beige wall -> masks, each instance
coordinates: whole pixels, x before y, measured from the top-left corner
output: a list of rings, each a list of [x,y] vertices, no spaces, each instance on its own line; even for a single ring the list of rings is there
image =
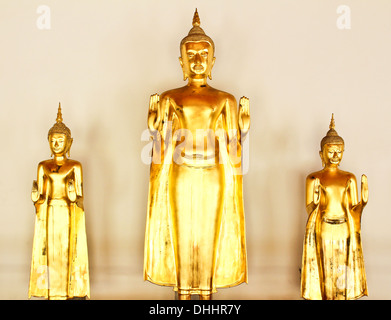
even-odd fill
[[[145,129],[149,95],[184,85],[178,60],[180,40],[189,32],[194,8],[198,8],[202,27],[216,42],[216,59],[211,86],[233,93],[238,100],[243,94],[251,99],[250,167],[244,182],[250,284],[219,291],[217,299],[299,299],[299,272],[306,216],[304,201],[304,179],[309,172],[320,169],[319,142],[327,132],[331,113],[335,114],[337,132],[346,140],[346,150],[341,168],[353,172],[358,178],[364,172],[369,178],[370,200],[364,212],[362,233],[370,299],[391,299],[391,293],[391,216],[388,208],[391,191],[390,106],[391,58],[391,2],[386,0],[364,1],[343,0],[195,1],[166,0],[124,1],[71,0],[21,1],[2,0],[0,4],[0,134],[1,156],[0,202],[2,206],[0,217],[0,299],[26,299],[34,223],[34,208],[30,199],[31,186],[38,162],[50,156],[46,133],[55,121],[58,102],[62,102],[64,122],[71,128],[74,140],[71,156],[83,163],[87,231],[89,244],[92,299],[170,299],[174,297],[172,289],[155,286],[142,280],[143,248],[149,169],[141,160],[141,150],[148,143],[140,139]],[[341,30],[336,26],[338,5],[348,5],[351,10],[351,30]],[[37,26],[37,9],[43,3],[51,9],[51,29],[42,31]]]

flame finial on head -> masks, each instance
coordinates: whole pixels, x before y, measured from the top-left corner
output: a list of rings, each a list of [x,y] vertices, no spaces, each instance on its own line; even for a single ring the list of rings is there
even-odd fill
[[[193,27],[196,26],[198,26],[199,28],[200,24],[200,19],[198,14],[197,7],[196,9],[193,17],[193,21],[192,23]]]
[[[342,137],[340,137],[335,129],[335,125],[334,114],[332,113],[331,121],[330,122],[329,129],[326,135],[321,141],[321,150],[322,150],[325,144],[343,144],[344,146],[344,141]]]
[[[193,18],[192,25],[193,26],[186,37],[181,40],[180,47],[181,47],[187,42],[195,42],[204,41],[210,43],[214,50],[215,48],[213,40],[208,36],[206,35],[204,31],[200,26],[201,22],[200,23],[200,18],[198,12],[196,8]]]
[[[61,104],[59,101],[59,105],[57,115],[56,122],[62,122],[63,120],[61,110]]]
[[[332,112],[332,117],[330,122],[329,129],[335,129],[335,124],[334,115]]]
[[[61,121],[63,121],[61,109],[61,103],[59,103],[58,111],[57,113],[56,122],[49,131],[48,134],[48,138],[51,134],[56,133],[63,134],[67,136],[70,140],[71,138],[71,132],[69,128]]]

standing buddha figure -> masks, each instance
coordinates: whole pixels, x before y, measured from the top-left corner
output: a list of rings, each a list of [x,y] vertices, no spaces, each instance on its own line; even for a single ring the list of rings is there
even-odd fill
[[[187,85],[151,96],[148,117],[148,126],[153,138],[152,160],[150,172],[148,210],[145,240],[144,279],[156,284],[174,287],[180,300],[190,299],[192,294],[199,295],[200,299],[209,300],[217,288],[234,286],[247,281],[247,267],[244,213],[242,191],[241,146],[250,124],[249,101],[245,96],[240,99],[239,108],[235,99],[231,94],[212,88],[207,82],[207,78],[211,78],[211,72],[215,59],[214,54],[215,50],[214,43],[200,26],[200,20],[196,9],[193,20],[193,27],[180,44],[180,62]]]
[[[29,289],[29,296],[42,297],[52,300],[52,299],[89,298],[90,293],[87,243],[85,225],[85,217],[83,205],[83,188],[82,165],[77,161],[69,159],[70,149],[73,141],[70,130],[62,121],[61,106],[59,106],[56,122],[48,132],[48,139],[53,158],[39,163],[38,168],[37,180],[34,180],[31,196],[36,209],[36,214]]]
[[[308,215],[303,252],[301,283],[301,296],[306,299],[341,300],[356,299],[368,294],[361,241],[361,220],[362,212],[368,200],[368,185],[366,175],[361,176],[361,201],[358,200],[357,182],[354,174],[338,169],[344,150],[344,140],[336,133],[334,119],[332,115],[330,129],[322,140],[320,155],[324,168],[309,175],[306,180],[306,207]]]

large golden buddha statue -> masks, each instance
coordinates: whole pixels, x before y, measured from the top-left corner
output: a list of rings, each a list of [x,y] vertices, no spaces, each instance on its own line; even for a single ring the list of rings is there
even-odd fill
[[[213,40],[208,37],[200,26],[200,20],[196,10],[193,20],[193,27],[180,44],[180,62],[187,85],[182,87],[151,96],[148,117],[148,127],[154,139],[151,165],[148,209],[145,244],[144,279],[160,285],[171,286],[177,291],[179,299],[190,299],[192,294],[198,294],[201,299],[210,299],[216,288],[230,287],[247,281],[247,271],[244,216],[242,192],[241,144],[248,131],[250,122],[249,101],[245,96],[240,99],[239,108],[235,99],[232,95],[209,86],[207,81],[215,61]]]
[[[329,130],[321,142],[321,148],[320,155],[324,168],[320,171],[312,173],[306,178],[306,207],[309,214],[306,229],[303,254],[301,281],[301,296],[306,299],[340,300],[356,299],[368,294],[361,241],[361,220],[362,212],[368,200],[368,185],[366,176],[362,174],[361,183],[361,201],[358,201],[358,195],[356,177],[351,173],[343,171],[338,168],[340,164],[344,150],[344,140],[337,134],[333,117],[332,117]]]
[[[33,296],[54,299],[87,298],[90,294],[87,245],[83,201],[83,188],[82,167],[79,162],[68,158],[73,140],[69,129],[62,121],[61,106],[59,106],[56,122],[49,131],[48,136],[49,144],[53,158],[39,163],[38,168],[37,181],[34,180],[31,196],[36,209],[36,216],[29,289],[29,298]]]

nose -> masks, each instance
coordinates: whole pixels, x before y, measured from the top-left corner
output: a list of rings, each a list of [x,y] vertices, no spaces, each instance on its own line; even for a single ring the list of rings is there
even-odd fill
[[[195,61],[196,63],[200,63],[202,61],[201,57],[199,53],[198,52],[195,56]]]
[[[334,152],[333,157],[336,157],[334,158],[338,157],[338,153],[336,152]]]
[[[54,146],[57,147],[59,146],[58,141],[55,141]]]

